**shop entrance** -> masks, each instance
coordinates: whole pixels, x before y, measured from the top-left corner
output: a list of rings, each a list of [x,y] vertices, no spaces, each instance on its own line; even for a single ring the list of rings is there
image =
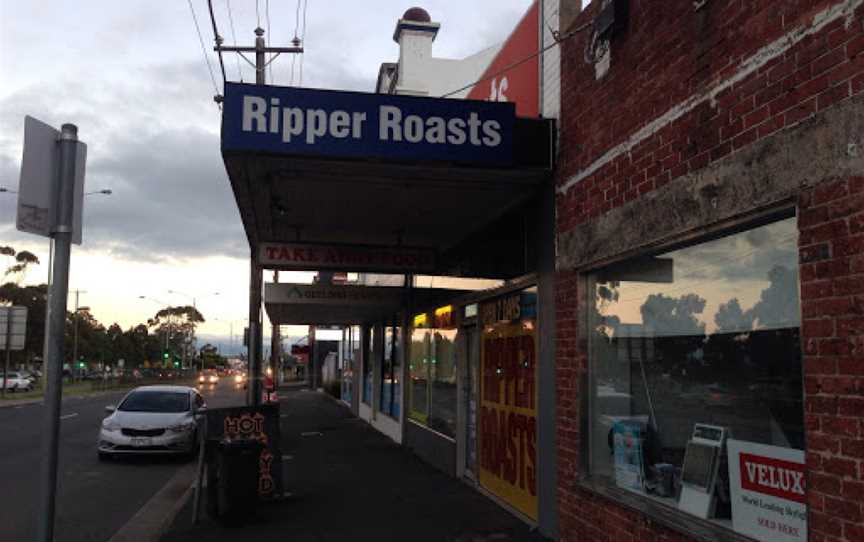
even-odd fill
[[[477,402],[478,390],[477,365],[479,345],[476,327],[472,326],[464,328],[465,336],[465,371],[466,379],[464,387],[465,393],[465,402],[467,406],[465,450],[465,475],[472,479],[476,479],[477,431]]]

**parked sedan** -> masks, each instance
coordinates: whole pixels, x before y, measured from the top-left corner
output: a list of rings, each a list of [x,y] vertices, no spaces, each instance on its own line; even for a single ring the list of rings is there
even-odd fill
[[[31,380],[21,373],[17,372],[10,372],[6,377],[6,390],[14,392],[19,391],[31,391],[35,385]],[[3,386],[3,376],[0,372],[0,386]]]
[[[202,396],[194,389],[186,386],[143,386],[130,390],[117,407],[107,406],[105,410],[111,414],[103,420],[99,434],[97,448],[100,461],[117,454],[185,454],[191,457],[197,448],[198,438],[198,421],[207,408]]]

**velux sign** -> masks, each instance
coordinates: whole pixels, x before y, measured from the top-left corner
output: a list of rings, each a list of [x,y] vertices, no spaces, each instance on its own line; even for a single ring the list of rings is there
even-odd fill
[[[728,439],[727,443],[733,527],[735,531],[765,542],[804,542],[807,538],[807,520],[805,466],[804,452],[800,450],[751,442]]]
[[[223,110],[222,141],[223,151],[253,151],[328,157],[445,161],[503,166],[512,163],[513,131],[515,112],[514,104],[448,99],[428,98],[284,87],[226,83]]]

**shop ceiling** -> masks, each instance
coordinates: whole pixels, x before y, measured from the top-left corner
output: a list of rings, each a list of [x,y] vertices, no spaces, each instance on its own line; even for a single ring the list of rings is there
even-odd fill
[[[235,84],[227,84],[225,91],[222,133],[223,158],[250,246],[276,242],[306,242],[389,247],[402,246],[430,248],[442,253],[489,225],[536,194],[539,186],[550,179],[553,125],[548,119],[518,119],[511,104]]]
[[[456,290],[433,288],[407,290],[400,287],[384,287],[348,285],[275,283],[267,283],[264,287],[264,305],[270,322],[276,325],[349,325],[367,322],[386,322],[405,307],[427,307],[442,303],[466,292]]]

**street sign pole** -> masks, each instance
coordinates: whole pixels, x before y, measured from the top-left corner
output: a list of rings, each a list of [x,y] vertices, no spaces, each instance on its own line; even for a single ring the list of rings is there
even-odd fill
[[[59,171],[57,187],[57,218],[56,225],[51,234],[53,249],[53,257],[46,318],[46,340],[43,358],[45,382],[45,390],[42,431],[42,461],[39,481],[40,495],[38,508],[36,538],[37,542],[51,542],[53,537],[58,456],[58,441],[62,387],[62,366],[64,358],[64,335],[68,290],[71,245],[73,233],[73,205],[75,189],[76,157],[78,150],[77,127],[72,124],[64,124],[61,129],[59,144]]]

